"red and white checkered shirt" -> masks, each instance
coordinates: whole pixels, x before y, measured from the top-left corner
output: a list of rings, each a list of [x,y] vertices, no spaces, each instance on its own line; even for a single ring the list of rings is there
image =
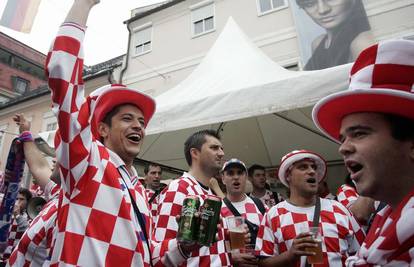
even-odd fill
[[[320,223],[319,224],[322,230],[322,248],[324,261],[322,266],[342,266],[349,253],[353,253],[358,250],[364,239],[365,235],[359,224],[345,207],[336,201],[325,199],[321,199]],[[269,210],[261,223],[256,244],[256,253],[262,256],[269,256],[278,255],[288,250],[291,246],[294,238],[300,233],[306,231],[312,224],[315,206],[309,207],[298,207],[291,204],[286,201],[283,201]],[[296,266],[305,266],[306,257],[302,257]]]
[[[157,210],[159,197],[159,193],[152,201],[152,203],[150,203],[151,207],[151,213],[153,217],[154,221],[155,222],[157,214]],[[147,188],[146,191],[148,200],[151,200],[152,197],[155,193],[155,191],[151,189]]]
[[[58,119],[59,130],[56,135],[55,142],[56,154],[62,176],[62,196],[59,201],[57,220],[57,231],[51,259],[52,266],[58,265],[97,266],[150,266],[150,253],[143,232],[152,233],[152,220],[146,194],[142,186],[135,187],[130,181],[133,176],[129,174],[122,160],[93,137],[90,124],[91,119],[95,106],[95,99],[84,97],[84,86],[82,77],[83,63],[83,53],[82,44],[85,32],[83,28],[73,23],[63,23],[47,57],[46,64],[48,83],[52,93],[53,110]],[[141,212],[145,222],[145,229],[142,229],[132,206],[130,192]]]
[[[22,213],[24,214],[19,214],[17,219],[13,214],[11,223],[8,237],[7,246],[3,253],[0,256],[0,262],[7,262],[14,248],[16,247],[20,240],[24,232],[25,232],[29,225],[28,219],[29,221],[29,219],[26,213]]]
[[[400,203],[394,210],[389,206],[387,206],[377,213],[370,230],[365,240],[357,254],[347,259],[347,266],[363,267],[386,266],[410,267],[414,265],[414,229],[413,225],[414,219],[414,189]]]
[[[9,259],[8,266],[42,266],[47,261],[52,245],[56,219],[57,215],[58,200],[60,189],[60,187],[53,182],[51,180],[47,185],[45,191],[45,195],[49,200],[45,205],[37,216],[33,220],[29,227],[23,235],[18,243]]]
[[[178,179],[172,181],[167,188],[162,191],[160,195],[158,209],[158,215],[155,227],[154,237],[156,241],[162,242],[162,246],[161,249],[168,250],[170,246],[174,245],[178,229],[178,225],[176,221],[176,216],[181,214],[181,210],[184,199],[190,195],[198,196],[202,205],[205,198],[209,195],[214,195],[211,189],[203,187],[199,184],[195,178],[188,173],[184,173],[183,176]],[[216,266],[231,266],[228,253],[226,252],[224,239],[224,228],[219,233],[218,241],[214,243],[209,247],[202,246],[198,251],[193,251],[190,258],[183,262],[183,259],[174,259],[176,260],[175,264],[182,266],[190,266],[194,267],[199,266],[205,267]]]
[[[250,197],[246,196],[247,197],[243,200],[239,202],[231,202],[232,204],[244,219],[246,219],[251,222],[259,226],[262,220],[263,216],[259,209],[257,207],[253,200]],[[223,201],[223,205],[221,211],[221,216],[224,218],[228,217],[235,216]],[[268,210],[267,206],[265,206],[266,211]]]
[[[343,205],[349,209],[350,206],[358,199],[359,195],[356,190],[356,189],[346,184],[342,184],[338,189],[337,194],[337,200]]]

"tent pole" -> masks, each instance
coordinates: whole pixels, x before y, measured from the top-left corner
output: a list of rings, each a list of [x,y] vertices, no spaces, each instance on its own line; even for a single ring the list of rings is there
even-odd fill
[[[289,118],[284,116],[277,113],[274,113],[272,114],[283,119],[296,125],[317,135],[327,140],[328,140],[333,143],[337,144],[336,142],[327,137],[321,133],[311,128],[297,122]]]

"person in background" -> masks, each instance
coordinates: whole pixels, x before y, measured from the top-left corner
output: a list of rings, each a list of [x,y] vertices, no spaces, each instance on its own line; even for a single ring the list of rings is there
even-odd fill
[[[13,250],[19,242],[23,234],[29,226],[29,218],[26,211],[28,203],[32,197],[31,191],[25,188],[20,188],[17,197],[14,207],[13,212],[12,219],[11,223],[8,237],[7,246],[4,251],[1,252],[0,259],[0,266],[4,266],[8,260]]]
[[[322,181],[318,186],[318,193],[319,197],[334,200],[336,200],[336,196],[331,193],[329,189],[329,187],[326,181]]]
[[[281,196],[277,193],[275,193],[266,188],[266,176],[265,169],[262,165],[254,164],[248,170],[248,176],[251,183],[253,187],[253,191],[249,194],[253,197],[258,198],[262,201],[264,205],[268,206],[269,208],[275,205],[281,201]]]
[[[161,166],[155,163],[149,163],[149,164],[145,166],[144,171],[145,177],[145,184],[148,201],[151,206],[151,212],[153,217],[155,218],[157,214],[157,206],[160,190],[160,181],[162,173],[162,169]]]
[[[37,216],[33,220],[30,225],[21,237],[20,241],[14,249],[9,259],[8,266],[41,266],[47,262],[52,247],[58,204],[58,198],[60,190],[60,178],[58,165],[54,165],[53,170],[49,165],[48,161],[42,153],[37,147],[33,141],[25,141],[23,146],[26,162],[33,179],[42,191],[47,202]],[[30,128],[30,122],[25,118],[23,114],[17,114],[12,118],[19,128],[20,134],[26,133],[31,135]]]
[[[221,171],[223,180],[226,187],[226,196],[224,199],[224,204],[222,207],[221,214],[223,218],[235,216],[242,216],[247,224],[251,237],[251,244],[255,244],[257,235],[258,227],[268,207],[264,206],[260,199],[254,198],[245,194],[245,189],[247,178],[247,168],[243,162],[234,158],[225,162]],[[231,258],[232,264],[236,266],[258,266],[258,261],[255,256],[248,253],[232,253]]]

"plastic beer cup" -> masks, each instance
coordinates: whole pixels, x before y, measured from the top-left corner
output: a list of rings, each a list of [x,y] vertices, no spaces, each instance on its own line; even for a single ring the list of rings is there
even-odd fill
[[[230,238],[230,247],[232,252],[240,252],[241,249],[245,248],[244,231],[244,221],[243,217],[237,216],[231,216],[233,217],[228,217],[226,218],[226,222],[228,226]]]
[[[315,255],[311,256],[307,256],[307,261],[308,259],[309,264],[314,264],[323,263],[322,244],[322,240],[321,231],[320,227],[309,227],[309,231],[311,234],[312,239],[317,242],[317,247],[308,247],[307,246],[306,251],[315,253]]]

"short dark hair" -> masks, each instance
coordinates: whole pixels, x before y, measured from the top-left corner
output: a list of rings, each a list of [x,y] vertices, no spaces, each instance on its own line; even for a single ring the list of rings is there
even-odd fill
[[[206,142],[206,136],[210,136],[220,140],[220,136],[216,131],[209,129],[205,130],[202,130],[192,134],[190,137],[188,137],[184,144],[184,153],[186,160],[187,164],[192,167],[192,159],[190,151],[192,148],[196,148],[197,150],[201,150],[202,145]]]
[[[146,164],[144,168],[144,174],[147,175],[150,169],[150,167],[160,167],[162,171],[162,169],[161,166],[159,164],[155,163],[148,163],[150,164]]]
[[[118,105],[116,106],[108,112],[105,115],[102,120],[102,122],[106,124],[110,127],[112,126],[112,118],[119,112],[121,105]]]
[[[18,192],[19,194],[23,195],[26,199],[26,201],[29,201],[32,197],[32,193],[30,192],[31,191],[25,188],[20,188]]]
[[[389,123],[391,130],[391,136],[395,139],[399,141],[403,141],[414,140],[414,120],[409,118],[397,115],[391,114],[383,114],[383,115],[385,119]]]
[[[257,164],[253,164],[253,165],[249,167],[248,172],[248,176],[251,177],[253,176],[254,172],[254,171],[258,170],[262,170],[265,171],[265,167],[264,167],[261,165]]]

